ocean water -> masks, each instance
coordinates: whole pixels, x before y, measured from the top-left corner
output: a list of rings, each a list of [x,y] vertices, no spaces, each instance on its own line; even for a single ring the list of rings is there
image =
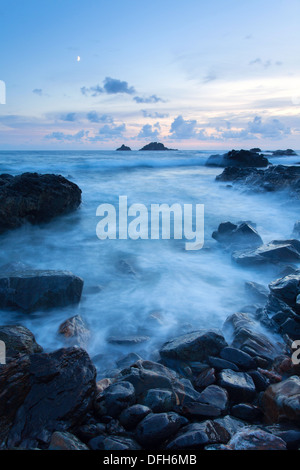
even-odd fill
[[[294,224],[299,218],[299,203],[284,193],[255,194],[239,187],[229,188],[224,184],[215,182],[215,177],[223,171],[219,168],[208,168],[203,165],[210,154],[221,152],[180,151],[176,152],[143,152],[119,153],[111,151],[62,151],[0,152],[0,173],[17,174],[28,171],[60,174],[79,185],[83,192],[81,207],[76,211],[42,226],[25,226],[17,230],[1,235],[0,266],[12,262],[21,262],[35,269],[58,269],[69,270],[84,279],[84,290],[80,305],[27,315],[0,311],[0,324],[21,323],[29,328],[47,352],[66,345],[57,333],[59,324],[74,314],[80,314],[90,327],[92,335],[88,351],[97,364],[100,376],[104,376],[107,369],[115,369],[115,361],[127,353],[136,352],[144,358],[155,358],[157,350],[164,341],[179,334],[198,328],[221,328],[226,317],[253,303],[244,290],[245,281],[255,281],[266,285],[279,275],[277,267],[255,268],[241,268],[232,263],[230,255],[210,237],[221,222],[251,220],[257,224],[257,229],[264,241],[290,238]],[[205,204],[205,241],[203,249],[196,251],[185,251],[185,240],[98,240],[95,229],[100,218],[96,217],[97,206],[104,203],[118,204],[119,195],[128,196],[128,204],[141,203],[149,207],[153,203]],[[126,335],[149,335],[149,341],[137,345],[123,346],[110,344],[107,340],[110,336],[122,337]],[[300,157],[269,158],[272,163],[293,164],[299,162]]]

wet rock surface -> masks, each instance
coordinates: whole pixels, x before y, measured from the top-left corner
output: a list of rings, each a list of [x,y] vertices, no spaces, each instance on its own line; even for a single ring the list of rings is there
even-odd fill
[[[228,167],[235,167],[239,168],[252,167],[268,167],[269,163],[268,159],[262,155],[258,154],[256,151],[242,150],[233,150],[229,152],[222,155],[214,155],[210,156],[206,163],[207,166]]]

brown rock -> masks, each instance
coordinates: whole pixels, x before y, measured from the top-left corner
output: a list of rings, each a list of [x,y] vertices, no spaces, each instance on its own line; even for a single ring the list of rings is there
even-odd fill
[[[300,378],[297,376],[293,376],[286,380],[277,384],[272,385],[268,387],[263,396],[262,403],[267,420],[272,423],[282,421],[282,420],[299,421],[300,417]]]

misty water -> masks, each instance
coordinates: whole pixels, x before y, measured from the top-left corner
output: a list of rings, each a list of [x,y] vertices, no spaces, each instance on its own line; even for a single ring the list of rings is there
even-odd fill
[[[156,358],[155,352],[164,341],[184,332],[201,328],[221,328],[227,316],[254,302],[247,295],[244,288],[245,281],[255,281],[266,285],[277,277],[280,271],[278,267],[242,268],[232,263],[230,254],[210,237],[222,221],[251,220],[257,224],[257,230],[265,242],[290,238],[294,224],[299,218],[299,203],[284,193],[272,193],[256,194],[243,188],[233,187],[215,181],[215,177],[223,171],[219,168],[204,167],[205,160],[214,152],[181,151],[175,152],[141,152],[119,153],[110,151],[88,152],[63,152],[0,152],[0,172],[14,175],[28,171],[60,174],[74,182],[82,189],[82,204],[79,210],[42,226],[26,226],[1,236],[0,265],[21,262],[35,269],[51,269],[68,270],[84,279],[84,289],[80,305],[29,314],[0,311],[0,324],[22,324],[30,329],[47,352],[66,345],[57,332],[59,325],[70,316],[80,314],[91,328],[92,336],[88,349],[92,358],[96,358],[100,376],[105,374],[105,369],[114,369],[116,360],[125,354],[135,352],[146,358]],[[200,251],[185,251],[185,240],[99,240],[96,235],[97,218],[96,211],[99,204],[110,203],[117,206],[120,194],[128,197],[128,204],[141,203],[149,207],[154,203],[205,204],[205,245]],[[128,335],[150,336],[148,341],[137,345],[124,346],[109,344],[106,340],[112,336],[124,337]],[[272,163],[293,164],[299,162],[300,157],[269,158]]]

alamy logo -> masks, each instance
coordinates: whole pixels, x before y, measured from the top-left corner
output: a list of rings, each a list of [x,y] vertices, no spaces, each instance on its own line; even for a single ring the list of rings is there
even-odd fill
[[[6,85],[4,81],[0,80],[0,104],[6,104]]]
[[[4,342],[0,340],[0,364],[6,364],[6,346]]]
[[[300,363],[300,340],[297,340],[292,343],[292,349],[295,350],[296,350],[292,355],[292,363],[295,365],[299,365]]]
[[[96,215],[102,218],[97,225],[96,234],[100,240],[111,239],[119,239],[124,240],[129,238],[133,240],[141,239],[146,240],[170,239],[172,238],[177,240],[181,239],[190,240],[184,244],[186,250],[200,250],[204,244],[204,204],[196,204],[194,209],[192,204],[184,204],[174,203],[171,207],[167,204],[151,204],[150,213],[148,209],[144,204],[136,203],[128,207],[127,196],[119,196],[119,203],[118,208],[111,204],[102,204],[97,207]]]

